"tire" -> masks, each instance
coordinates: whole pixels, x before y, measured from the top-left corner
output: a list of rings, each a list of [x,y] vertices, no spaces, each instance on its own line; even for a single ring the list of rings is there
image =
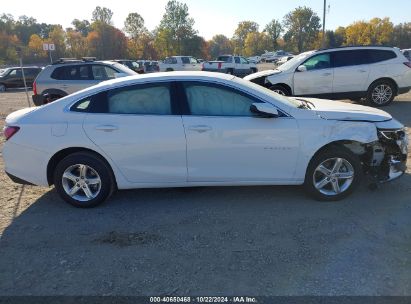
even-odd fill
[[[227,74],[232,75],[234,75],[233,69],[228,69],[227,72]]]
[[[0,92],[5,92],[6,90],[6,86],[4,84],[0,84]]]
[[[170,68],[168,68],[167,67],[166,72],[172,72],[174,70]]]
[[[289,96],[291,95],[288,89],[287,90],[284,86],[278,85],[274,85],[269,88],[269,89],[276,93],[277,93],[284,96]]]
[[[377,81],[370,86],[367,92],[367,96],[366,98],[367,102],[373,106],[378,107],[386,106],[392,102],[396,94],[396,90],[395,86],[392,82],[384,80],[380,80],[382,81]]]
[[[47,93],[47,97],[46,95],[44,99],[44,104],[47,104],[55,101],[63,97],[64,96],[51,94],[49,96]]]
[[[111,169],[107,163],[100,157],[95,154],[88,152],[78,152],[69,155],[59,162],[56,167],[54,177],[54,184],[60,196],[68,203],[76,207],[87,208],[97,206],[109,198],[115,188],[115,184]],[[76,191],[72,194],[68,193],[71,190]]]
[[[362,176],[362,167],[361,162],[357,155],[356,155],[344,147],[338,146],[333,146],[320,152],[314,156],[310,162],[306,172],[304,187],[307,193],[316,199],[322,201],[338,201],[350,195],[360,183]]]
[[[253,74],[257,72],[257,69],[255,68],[251,68],[251,74]]]

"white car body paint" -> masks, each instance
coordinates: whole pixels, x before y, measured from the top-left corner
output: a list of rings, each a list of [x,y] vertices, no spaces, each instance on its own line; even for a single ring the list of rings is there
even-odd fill
[[[20,126],[19,131],[4,144],[3,155],[6,172],[37,185],[48,186],[47,166],[52,156],[64,149],[81,147],[97,152],[106,159],[113,171],[119,189],[150,187],[170,187],[207,185],[265,185],[302,184],[309,161],[320,148],[334,141],[347,140],[369,143],[378,140],[376,127],[401,127],[402,125],[385,112],[368,107],[311,99],[316,108],[310,110],[297,108],[284,101],[281,96],[248,81],[225,74],[198,72],[175,72],[133,76],[104,82],[41,107],[21,110],[10,114],[6,119],[6,126]],[[204,117],[188,115],[168,117],[137,117],[142,130],[134,130],[130,118],[113,115],[112,120],[105,114],[93,115],[70,111],[70,107],[77,101],[102,91],[134,84],[168,81],[181,81],[185,80],[199,81],[222,84],[246,93],[272,105],[288,116],[275,118],[231,117]],[[114,137],[110,137],[110,132],[96,135],[94,129],[97,124],[107,124],[118,123],[122,130]],[[189,126],[209,125],[212,131],[203,133],[192,131]],[[153,130],[148,129],[149,124]]]

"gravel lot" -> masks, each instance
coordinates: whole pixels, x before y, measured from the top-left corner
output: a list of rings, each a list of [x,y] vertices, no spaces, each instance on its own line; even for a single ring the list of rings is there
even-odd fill
[[[343,201],[335,203],[320,203],[307,198],[300,187],[243,187],[137,190],[117,192],[109,202],[98,208],[86,210],[76,209],[60,200],[54,189],[18,185],[11,182],[3,172],[3,161],[0,157],[0,295],[255,295],[411,295],[411,170],[401,179],[372,192],[364,184],[354,195]],[[27,105],[24,92],[0,93],[0,127],[3,127],[5,115]],[[397,97],[397,102],[384,109],[411,128],[411,93]],[[0,152],[4,139],[0,142]]]

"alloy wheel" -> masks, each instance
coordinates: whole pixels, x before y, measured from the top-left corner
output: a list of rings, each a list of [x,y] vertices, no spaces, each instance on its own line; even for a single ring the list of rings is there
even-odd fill
[[[355,174],[354,169],[350,162],[343,158],[330,158],[320,163],[314,171],[313,176],[313,183],[316,190],[325,195],[330,196],[334,196],[344,192],[349,188],[352,183],[354,179]]]
[[[67,195],[78,201],[85,202],[89,201],[97,197],[100,192],[102,183],[99,174],[92,167],[82,164],[76,164],[67,168],[64,172],[62,176],[62,184],[63,188]]]
[[[393,94],[392,88],[388,85],[384,84],[379,84],[381,85],[378,85],[373,89],[371,97],[372,97],[372,101],[376,104],[381,105],[383,105],[389,102],[390,101]]]

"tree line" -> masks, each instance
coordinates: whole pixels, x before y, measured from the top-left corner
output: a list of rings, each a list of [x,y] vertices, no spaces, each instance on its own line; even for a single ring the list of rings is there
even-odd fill
[[[43,43],[55,43],[56,50],[52,53],[54,58],[69,57],[79,58],[89,56],[105,59],[125,58],[158,60],[173,55],[191,55],[198,58],[213,59],[219,55],[232,53],[248,56],[260,55],[266,50],[276,50],[281,49],[295,53],[326,47],[337,47],[345,45],[389,45],[405,48],[411,47],[411,22],[394,25],[389,18],[374,18],[368,21],[355,22],[346,27],[339,27],[335,30],[327,30],[323,41],[319,16],[310,7],[298,7],[284,16],[282,20],[273,19],[260,30],[260,25],[253,21],[247,20],[239,23],[232,37],[219,34],[206,41],[195,28],[195,21],[189,14],[188,5],[172,0],[166,4],[165,11],[159,25],[150,32],[146,27],[143,17],[137,12],[129,13],[122,29],[116,28],[112,21],[113,12],[108,8],[97,6],[92,13],[90,21],[74,19],[70,27],[65,29],[59,24],[38,23],[33,17],[21,16],[16,20],[11,14],[1,14],[0,19],[0,64],[14,64],[17,60],[16,48],[20,46],[26,63],[46,63],[49,55],[43,49]]]

